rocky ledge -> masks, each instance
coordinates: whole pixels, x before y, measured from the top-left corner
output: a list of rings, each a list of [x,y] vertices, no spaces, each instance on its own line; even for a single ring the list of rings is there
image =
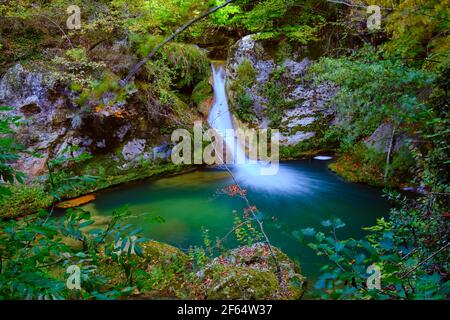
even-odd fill
[[[233,110],[239,119],[251,126],[262,128],[272,127],[281,130],[281,144],[287,146],[294,146],[303,141],[308,140],[316,136],[319,126],[330,124],[334,109],[330,102],[339,90],[335,85],[327,82],[316,84],[306,77],[311,61],[307,58],[300,59],[296,55],[280,60],[273,56],[265,47],[263,41],[257,40],[259,35],[248,35],[241,39],[230,48],[227,63],[227,71],[228,81],[227,90]]]

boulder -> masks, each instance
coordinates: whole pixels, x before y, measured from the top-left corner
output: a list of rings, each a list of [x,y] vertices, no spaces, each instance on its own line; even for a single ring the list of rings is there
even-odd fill
[[[122,150],[122,154],[125,160],[129,161],[136,160],[139,156],[143,154],[145,147],[146,141],[142,139],[135,139],[130,141],[126,144],[125,145]]]
[[[363,141],[369,147],[374,149],[378,152],[387,153],[390,147],[392,137],[393,129],[393,125],[388,123],[382,123],[372,134]],[[406,138],[403,134],[399,135],[397,134],[394,138],[392,151],[397,152],[401,147],[405,145]]]
[[[136,98],[136,92],[132,93],[125,100],[116,102],[116,92],[106,92],[98,98],[91,97],[81,106],[77,104],[79,93],[72,91],[68,83],[64,83],[49,69],[30,65],[26,67],[17,63],[0,78],[0,105],[13,108],[0,115],[19,116],[23,122],[20,126],[11,128],[15,131],[15,137],[30,153],[23,153],[16,167],[27,175],[31,181],[44,178],[47,173],[46,160],[65,154],[75,156],[87,151],[94,156],[106,156],[117,161],[119,166],[125,166],[128,171],[141,163],[136,160],[142,156],[150,162],[157,159],[167,159],[167,149],[170,142],[170,136],[161,134],[160,130],[166,121],[179,121],[177,116],[153,118],[149,116],[149,107]],[[179,113],[188,120],[190,111],[186,105]],[[153,147],[162,149],[154,154]],[[39,153],[42,157],[37,157],[31,153]],[[73,146],[77,149],[70,152]],[[120,153],[124,157],[116,157]]]
[[[206,299],[254,299],[258,300],[267,299],[301,299],[306,289],[306,278],[301,275],[300,267],[296,264],[286,255],[277,248],[273,247],[274,252],[280,267],[283,286],[280,284],[276,270],[275,265],[267,245],[263,243],[256,243],[252,245],[240,247],[232,250],[228,253],[217,258],[207,265],[205,269],[196,274],[202,280],[206,287]]]

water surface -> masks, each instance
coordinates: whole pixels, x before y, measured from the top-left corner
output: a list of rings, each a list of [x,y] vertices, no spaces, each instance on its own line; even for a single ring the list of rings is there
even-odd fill
[[[203,169],[198,171],[177,176],[127,185],[114,189],[99,193],[96,201],[82,207],[97,215],[110,215],[113,210],[127,204],[134,213],[149,212],[163,217],[165,222],[161,224],[152,223],[142,218],[133,218],[131,222],[143,228],[145,235],[149,238],[169,243],[185,249],[193,245],[203,245],[201,228],[207,228],[212,239],[223,237],[233,226],[234,211],[241,213],[245,206],[242,199],[218,193],[222,188],[234,183],[226,172],[218,169]],[[334,217],[339,217],[348,225],[340,231],[339,236],[343,238],[352,237],[361,237],[366,233],[360,228],[373,225],[378,217],[385,216],[389,209],[389,204],[382,196],[381,190],[363,185],[345,182],[327,169],[327,161],[312,160],[287,162],[282,164],[282,169],[295,174],[297,189],[285,192],[278,186],[266,186],[262,189],[255,188],[249,183],[248,198],[269,218],[275,217],[278,221],[285,224],[293,231],[308,227],[321,228],[321,221]],[[324,262],[307,247],[299,243],[279,229],[267,224],[267,232],[273,244],[279,247],[292,258],[300,262],[303,273],[310,278],[316,278],[318,271]],[[229,248],[237,245],[234,236],[226,244]]]

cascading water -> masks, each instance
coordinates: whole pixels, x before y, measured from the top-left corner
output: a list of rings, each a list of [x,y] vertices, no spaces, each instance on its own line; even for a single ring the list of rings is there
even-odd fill
[[[316,181],[301,176],[300,173],[280,164],[277,173],[273,175],[261,175],[261,168],[265,165],[260,162],[251,161],[246,155],[244,150],[234,136],[230,138],[226,136],[226,131],[235,129],[233,123],[231,114],[229,110],[225,88],[226,80],[225,72],[222,66],[217,66],[212,65],[212,69],[214,84],[214,102],[208,117],[208,123],[213,128],[222,136],[231,153],[234,165],[231,167],[236,178],[242,186],[258,189],[262,189],[269,192],[275,191],[292,193],[299,192],[305,193],[312,190]]]
[[[234,128],[231,115],[229,111],[225,87],[225,80],[226,82],[225,72],[222,66],[216,67],[212,65],[213,78],[214,82],[214,103],[208,117],[208,122],[212,128],[216,129],[223,138],[231,152],[231,155],[234,163],[244,163],[247,159],[242,148],[239,147],[237,139],[234,137],[226,137],[227,130],[233,130]]]

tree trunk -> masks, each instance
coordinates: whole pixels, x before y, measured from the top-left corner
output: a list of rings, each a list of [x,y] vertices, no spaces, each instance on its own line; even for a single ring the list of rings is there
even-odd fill
[[[389,147],[387,154],[386,161],[384,177],[384,183],[386,186],[389,171],[389,167],[391,155],[392,150],[395,138],[396,127],[394,126],[393,128],[391,137]]]

